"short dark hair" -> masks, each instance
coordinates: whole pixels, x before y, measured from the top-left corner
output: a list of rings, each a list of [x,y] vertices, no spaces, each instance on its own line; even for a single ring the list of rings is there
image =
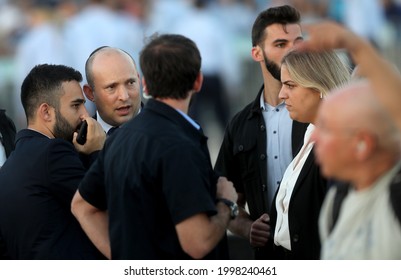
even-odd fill
[[[61,91],[62,83],[72,81],[82,82],[82,76],[80,72],[70,67],[63,65],[40,64],[34,67],[29,73],[24,80],[21,87],[21,100],[27,119],[28,120],[34,117],[35,112],[41,103],[46,103],[58,109],[59,107],[59,97],[64,93]]]
[[[143,75],[146,81],[147,93],[154,98],[162,98],[185,99],[192,88],[201,68],[201,55],[195,43],[185,36],[174,34],[165,34],[160,36],[156,35],[152,36],[150,41],[142,50],[140,56],[140,64]]]
[[[261,12],[256,19],[253,25],[252,30],[252,46],[256,46],[260,44],[265,38],[265,28],[273,24],[281,24],[283,25],[300,23],[301,18],[299,13],[294,7],[287,5],[272,7]]]

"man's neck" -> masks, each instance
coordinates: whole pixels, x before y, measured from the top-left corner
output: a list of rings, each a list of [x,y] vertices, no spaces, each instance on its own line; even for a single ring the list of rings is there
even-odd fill
[[[392,154],[387,156],[383,156],[375,160],[371,160],[370,162],[365,164],[366,168],[365,168],[360,172],[356,171],[355,177],[358,179],[353,182],[354,187],[358,191],[366,189],[372,186],[379,178],[383,176],[393,168],[400,161],[400,157],[394,157]]]
[[[40,133],[50,138],[55,138],[52,131],[46,126],[44,125],[34,124],[30,123],[32,124],[28,124],[27,129],[29,129]]]
[[[158,98],[157,100],[164,103],[177,110],[179,110],[184,113],[188,115],[188,111],[190,99],[189,98],[185,99],[179,99],[181,100],[169,98],[164,98],[162,99]]]
[[[263,92],[265,104],[266,103],[267,103],[272,106],[275,107],[281,103],[282,103],[282,101],[279,97],[279,93],[281,89],[281,82],[274,78],[270,73],[266,71],[263,76],[264,84],[264,94]]]

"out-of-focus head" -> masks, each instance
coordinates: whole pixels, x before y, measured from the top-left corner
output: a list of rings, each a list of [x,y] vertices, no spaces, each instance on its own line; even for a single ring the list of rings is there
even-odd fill
[[[166,35],[153,36],[141,52],[140,57],[140,64],[146,86],[146,91],[148,95],[154,98],[159,98],[185,99],[193,88],[195,81],[200,73],[201,65],[201,55],[195,43],[188,38],[181,35],[171,34],[164,34]]]
[[[86,78],[88,84],[84,86],[84,90],[86,97],[95,103],[98,113],[105,122],[113,126],[120,126],[138,114],[141,105],[140,88],[140,77],[134,60],[128,53],[120,49],[106,46],[97,49],[90,55],[85,65]]]
[[[281,78],[282,86],[279,95],[285,102],[291,118],[298,121],[308,123],[314,123],[316,118],[317,112],[321,99],[326,97],[329,92],[348,83],[350,79],[350,70],[335,52],[331,51],[323,52],[305,52],[294,50],[286,54],[282,60],[281,73]]]
[[[312,138],[315,142],[315,150],[317,161],[321,166],[322,173],[326,176],[342,180],[354,182],[361,178],[356,178],[360,173],[357,171],[366,168],[373,168],[378,169],[380,164],[386,164],[394,162],[399,158],[400,152],[400,134],[393,122],[385,110],[378,101],[374,92],[370,84],[364,80],[360,80],[337,90],[325,100],[319,108],[315,131],[313,133]]]

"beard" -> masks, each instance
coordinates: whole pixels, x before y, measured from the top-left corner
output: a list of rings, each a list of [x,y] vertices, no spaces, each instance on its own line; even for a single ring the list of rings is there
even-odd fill
[[[69,142],[73,142],[73,134],[76,130],[77,129],[70,125],[68,121],[63,117],[59,111],[56,111],[56,123],[55,125],[53,135],[54,133],[55,138],[60,138],[65,140]]]
[[[265,60],[265,65],[267,69],[273,77],[274,78],[279,81],[281,82],[281,70],[279,65],[278,65],[273,61],[268,59],[268,58],[264,51],[263,50],[264,62]]]

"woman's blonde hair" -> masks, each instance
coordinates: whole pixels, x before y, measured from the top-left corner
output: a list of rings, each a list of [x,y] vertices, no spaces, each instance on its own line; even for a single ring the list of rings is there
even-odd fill
[[[308,52],[293,50],[286,54],[282,60],[282,65],[286,66],[289,73],[294,82],[305,88],[311,88],[319,92],[322,97],[326,96],[329,92],[346,84],[349,82],[351,76],[350,74],[351,70],[340,58],[334,51],[316,52]]]

